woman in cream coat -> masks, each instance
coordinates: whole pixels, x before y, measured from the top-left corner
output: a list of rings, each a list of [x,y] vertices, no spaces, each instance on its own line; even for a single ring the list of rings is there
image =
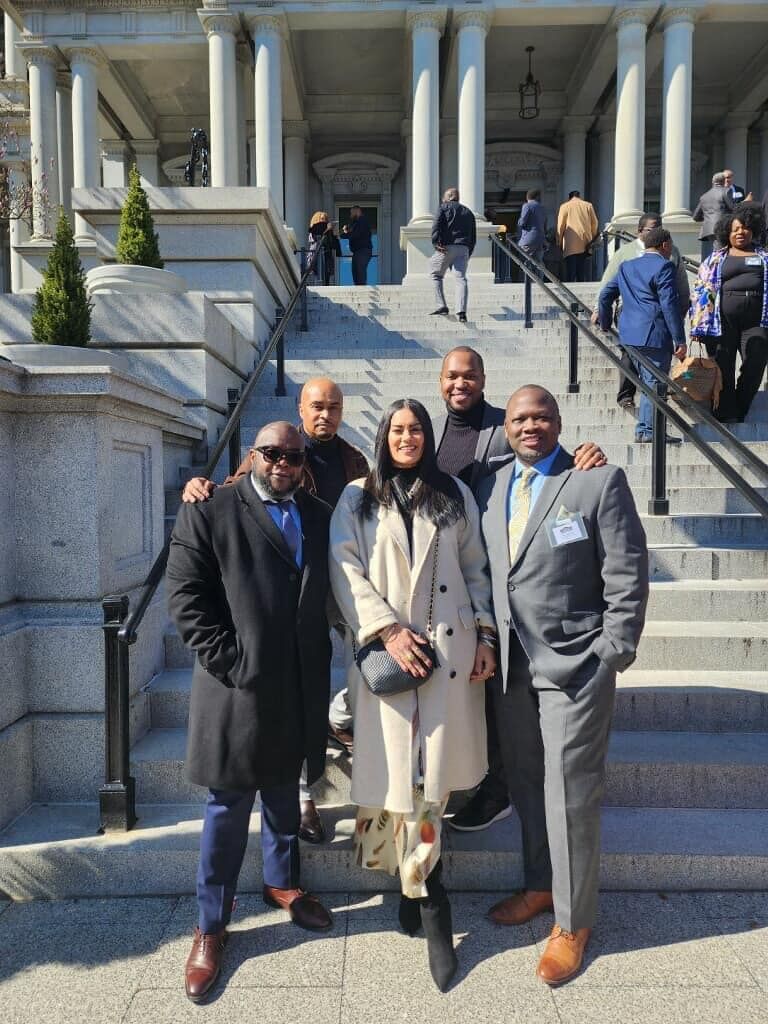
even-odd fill
[[[438,659],[432,675],[416,689],[383,699],[370,692],[350,655],[349,686],[354,709],[355,751],[352,770],[352,799],[359,806],[355,836],[359,863],[366,867],[400,873],[402,893],[399,918],[409,935],[424,927],[433,977],[442,991],[457,969],[452,942],[450,908],[441,880],[440,843],[442,813],[452,790],[472,788],[483,779],[487,766],[483,682],[495,672],[496,636],[486,558],[475,501],[466,485],[437,469],[431,420],[421,403],[406,399],[394,402],[383,416],[377,433],[374,468],[367,477],[350,483],[343,492],[331,521],[330,569],[333,592],[347,626],[347,644],[355,650],[380,637],[390,655],[420,683],[429,662],[421,647],[430,624],[429,609],[432,596],[431,641]]]

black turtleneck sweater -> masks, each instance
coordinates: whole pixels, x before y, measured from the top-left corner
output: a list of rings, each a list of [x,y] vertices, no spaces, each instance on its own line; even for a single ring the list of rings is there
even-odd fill
[[[447,425],[437,453],[438,467],[445,472],[458,477],[469,486],[473,467],[478,438],[482,425],[485,403],[482,399],[468,412],[456,412],[447,406]]]
[[[315,482],[318,497],[334,509],[347,482],[338,435],[327,441],[315,439],[305,434],[305,440],[307,456],[309,467]]]

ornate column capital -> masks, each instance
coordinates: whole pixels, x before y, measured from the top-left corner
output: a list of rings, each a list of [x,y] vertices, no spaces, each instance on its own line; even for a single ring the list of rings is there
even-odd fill
[[[237,35],[240,28],[240,20],[236,14],[225,9],[218,8],[207,8],[196,11],[207,37],[213,34],[226,34]]]
[[[272,13],[273,14],[263,14],[250,14],[246,16],[248,27],[252,36],[261,33],[271,33],[281,38],[287,38],[287,23],[284,15]]]
[[[663,10],[660,20],[660,25],[665,29],[671,25],[678,24],[688,24],[693,25],[699,17],[700,9],[695,6],[672,6]]]
[[[285,120],[283,123],[283,138],[299,138],[305,141],[309,141],[309,125],[307,121],[301,120]]]
[[[436,29],[442,36],[445,26],[447,12],[445,8],[431,8],[427,10],[417,10],[409,9],[406,13],[406,23],[408,30],[412,33],[421,28]]]
[[[157,155],[159,148],[159,141],[155,139],[141,140],[132,139],[130,145],[133,151],[136,156],[153,156]]]
[[[481,28],[486,34],[490,27],[492,18],[492,12],[484,8],[476,8],[478,9],[464,11],[455,15],[454,22],[457,32],[465,28]]]
[[[56,49],[41,43],[32,43],[30,44],[24,44],[19,48],[28,65],[33,66],[52,66],[55,68],[59,61],[59,56]]]
[[[643,6],[628,6],[619,7],[615,12],[613,19],[615,26],[618,30],[629,25],[648,25],[655,10],[655,5],[651,8]]]
[[[82,64],[87,64],[95,68],[99,68],[107,63],[103,55],[99,50],[92,47],[68,47],[64,52],[67,59],[71,65],[75,63]]]
[[[128,144],[125,140],[119,139],[99,139],[101,157],[125,157],[128,152]]]

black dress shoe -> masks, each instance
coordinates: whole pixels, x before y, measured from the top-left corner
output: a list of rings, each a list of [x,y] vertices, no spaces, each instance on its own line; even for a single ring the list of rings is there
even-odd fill
[[[482,785],[465,806],[450,819],[447,819],[450,826],[455,830],[470,832],[483,830],[488,828],[495,823],[508,817],[512,811],[508,797],[504,796],[500,798],[490,793]]]
[[[458,321],[462,323],[466,323],[467,321],[467,317],[465,312],[459,312],[457,315]]]
[[[293,889],[281,889],[264,885],[263,890],[263,899],[267,905],[285,910],[289,913],[291,920],[300,927],[312,931],[322,931],[329,930],[332,926],[333,920],[329,912],[315,896],[299,888]]]
[[[443,306],[431,312],[430,315],[443,315],[447,316],[449,314],[449,310],[447,306]]]
[[[301,812],[300,827],[298,833],[299,838],[311,844],[321,844],[326,840],[325,830],[314,802],[311,800],[301,802]]]

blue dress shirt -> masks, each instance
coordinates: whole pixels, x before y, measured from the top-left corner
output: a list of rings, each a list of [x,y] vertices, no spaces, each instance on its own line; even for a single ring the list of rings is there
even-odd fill
[[[258,485],[251,474],[251,481],[257,494],[261,499],[280,533],[282,534],[282,511],[276,499],[272,498],[266,494]],[[298,540],[295,558],[298,568],[302,568],[303,562],[303,542],[301,518],[299,510],[294,499],[284,499],[289,501],[288,511],[297,529],[298,535]]]
[[[546,477],[551,475],[553,465],[561,448],[558,443],[550,454],[529,467],[517,458],[514,463],[514,468],[511,479],[508,501],[507,518],[508,523],[514,510],[523,471],[527,468],[531,468],[535,471],[531,484],[531,504],[530,509],[532,510],[545,482]]]

